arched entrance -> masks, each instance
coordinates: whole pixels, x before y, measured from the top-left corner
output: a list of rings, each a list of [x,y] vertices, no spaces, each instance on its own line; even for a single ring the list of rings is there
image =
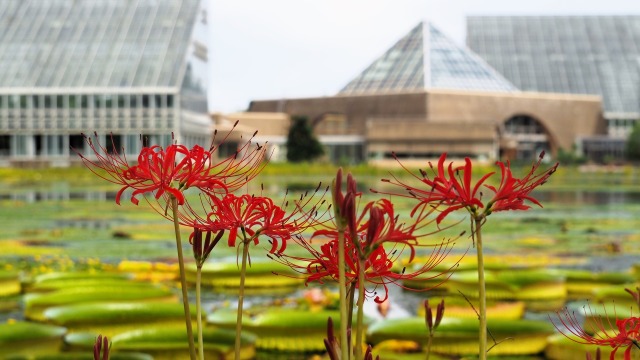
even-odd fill
[[[511,160],[518,160],[529,161],[537,158],[542,151],[549,153],[552,149],[551,139],[548,132],[541,122],[531,116],[522,114],[518,114],[511,117],[505,121],[499,129],[500,147],[500,158]]]

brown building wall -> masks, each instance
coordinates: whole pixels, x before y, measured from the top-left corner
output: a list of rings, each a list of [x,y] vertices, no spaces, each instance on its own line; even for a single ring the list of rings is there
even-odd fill
[[[547,131],[553,151],[559,147],[567,150],[571,148],[576,138],[606,133],[606,125],[602,115],[602,105],[599,97],[587,95],[548,94],[538,93],[515,93],[495,94],[443,91],[428,91],[428,111],[427,118],[429,122],[466,124],[473,123],[485,123],[499,126],[515,115],[527,115],[539,121]]]
[[[378,152],[387,153],[393,151],[419,154],[438,153],[444,151],[466,154],[486,155],[495,153],[499,143],[498,130],[510,118],[517,115],[526,115],[537,120],[547,132],[552,152],[556,152],[559,148],[570,149],[578,137],[605,134],[606,128],[602,113],[601,100],[598,96],[531,93],[491,93],[460,91],[427,90],[427,91],[391,94],[343,96],[297,99],[251,101],[249,112],[283,112],[292,115],[305,115],[316,124],[314,128],[317,135],[365,135],[368,153]],[[342,118],[345,126],[335,126]]]
[[[317,135],[365,135],[367,119],[371,117],[398,118],[412,118],[419,117],[424,119],[426,111],[426,93],[422,92],[389,94],[383,96],[377,95],[343,96],[312,98],[273,100],[251,101],[248,112],[283,112],[292,115],[304,115],[314,122],[318,122],[315,129]],[[343,114],[348,121],[348,125],[337,134],[334,127],[325,126],[321,120],[325,114]]]

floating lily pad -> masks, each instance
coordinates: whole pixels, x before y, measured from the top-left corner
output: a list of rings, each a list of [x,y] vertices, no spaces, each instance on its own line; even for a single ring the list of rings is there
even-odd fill
[[[72,271],[70,272],[56,272],[41,274],[32,278],[24,284],[25,290],[26,292],[30,292],[34,288],[46,288],[47,284],[51,284],[71,283],[75,281],[107,281],[126,280],[130,278],[127,274],[122,274],[103,272],[80,272]]]
[[[637,303],[633,297],[624,289],[628,288],[635,291],[637,284],[628,284],[626,285],[621,285],[601,287],[597,288],[592,291],[594,300],[600,303],[615,303],[619,307],[624,307],[628,308],[632,307],[637,310]]]
[[[513,320],[520,319],[524,316],[525,308],[525,303],[521,301],[487,301],[487,318],[496,319],[509,319]],[[445,315],[448,317],[477,319],[477,314],[474,308],[478,309],[479,305],[477,300],[470,300],[474,307],[473,309],[467,300],[460,296],[449,296],[444,298],[445,302]],[[434,307],[443,299],[439,298],[430,298],[429,300],[432,307]],[[422,304],[418,307],[417,316],[424,316],[425,312],[424,306]]]
[[[600,288],[612,285],[619,285],[631,283],[635,280],[634,276],[630,274],[615,272],[594,272],[586,270],[568,269],[559,270],[566,278],[568,294],[573,298],[578,298],[583,299],[591,296],[593,292]]]
[[[92,351],[87,351],[83,352],[68,352],[57,354],[53,354],[33,356],[21,355],[9,356],[2,359],[9,360],[94,360],[94,356]],[[126,352],[111,352],[109,359],[112,360],[156,360],[151,355],[142,353]]]
[[[42,319],[42,312],[51,307],[56,306],[84,303],[107,302],[154,301],[171,302],[176,301],[176,296],[170,289],[159,287],[150,284],[142,283],[135,285],[127,286],[113,285],[109,286],[97,285],[90,287],[67,288],[52,292],[36,294],[27,294],[24,299],[25,307],[25,316],[32,319]]]
[[[521,355],[534,354],[543,350],[546,345],[546,337],[554,332],[554,328],[549,322],[525,320],[501,320],[489,319],[488,328],[497,340],[509,337],[514,339],[492,349],[492,355]],[[458,319],[445,317],[434,334],[434,341],[432,345],[432,351],[436,353],[452,355],[478,354],[478,319]],[[424,318],[410,318],[386,320],[372,325],[369,329],[367,335],[368,341],[375,344],[392,339],[414,341],[424,345],[428,337],[428,331],[425,325]]]
[[[334,330],[338,331],[339,325],[339,312],[325,310],[313,312],[307,310],[287,309],[270,309],[256,314],[245,313],[243,320],[243,328],[257,335],[256,347],[258,351],[320,352],[324,349],[323,340],[326,336],[327,321],[330,316],[334,321]],[[235,309],[221,309],[216,311],[208,317],[208,323],[219,327],[234,328],[236,323]],[[365,319],[365,324],[370,323],[370,319]]]
[[[20,281],[19,274],[15,272],[5,271],[0,271],[0,298],[9,297],[20,294],[21,290],[21,285]]]
[[[169,326],[128,331],[110,338],[112,342],[112,351],[116,353],[123,351],[139,351],[153,355],[153,359],[188,359],[189,346],[184,325]],[[220,359],[234,359],[235,331],[226,329],[204,328],[203,334],[205,353],[205,358]],[[67,346],[74,350],[91,349],[95,338],[95,334],[89,333],[77,333],[66,335],[65,340]],[[255,336],[244,331],[241,337],[241,359],[252,359],[255,355]]]
[[[89,278],[87,279],[56,279],[30,284],[28,291],[29,293],[42,292],[48,292],[72,288],[89,288],[104,287],[108,288],[115,287],[130,287],[153,286],[149,284],[137,281],[133,281],[128,279],[112,278],[100,279],[102,278]]]
[[[48,321],[58,325],[66,326],[70,332],[86,332],[99,333],[111,337],[117,334],[136,329],[153,328],[177,325],[184,325],[183,305],[175,303],[94,303],[63,306],[50,308],[44,312],[44,318]],[[195,307],[191,307],[192,320],[196,319]]]
[[[567,293],[564,275],[554,270],[548,269],[526,269],[524,270],[492,271],[485,271],[486,293],[487,299],[504,300],[538,300],[561,299],[566,298]],[[478,298],[477,279],[477,273],[473,271],[466,271],[462,272],[457,272],[451,276],[448,286],[452,291],[460,291],[466,296],[470,298]]]
[[[284,265],[268,259],[258,260],[253,259],[251,266],[247,267],[245,283],[245,288],[267,288],[271,289],[278,288],[299,286],[303,284],[303,280],[295,276],[299,275],[290,268]],[[235,288],[239,287],[239,279],[240,271],[237,263],[208,262],[202,267],[202,284],[212,286],[216,288]],[[190,263],[185,269],[187,281],[191,283],[195,283],[196,275],[196,266]]]
[[[62,339],[67,330],[64,327],[26,322],[14,322],[10,323],[0,324],[0,348],[3,356],[14,355],[40,355],[53,353],[57,352],[62,343]]]

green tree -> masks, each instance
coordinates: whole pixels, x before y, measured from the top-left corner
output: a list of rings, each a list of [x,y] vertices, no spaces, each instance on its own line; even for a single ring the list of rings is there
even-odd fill
[[[287,148],[287,160],[291,162],[296,162],[311,161],[323,155],[324,151],[323,147],[314,135],[311,127],[308,122],[308,118],[301,116],[294,116],[289,130],[286,146]]]
[[[636,123],[632,130],[628,138],[626,146],[626,151],[627,159],[633,161],[640,161],[640,123],[636,121]]]

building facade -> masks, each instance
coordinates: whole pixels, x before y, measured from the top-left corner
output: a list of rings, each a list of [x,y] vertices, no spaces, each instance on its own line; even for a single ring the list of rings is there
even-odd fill
[[[352,80],[336,96],[315,98],[251,101],[249,112],[282,112],[292,115],[304,115],[310,120],[316,134],[327,149],[331,160],[338,161],[345,157],[354,161],[389,158],[393,155],[409,158],[436,158],[444,151],[455,157],[469,157],[491,160],[502,158],[529,160],[535,159],[542,150],[554,155],[560,150],[571,150],[576,138],[590,137],[606,133],[600,97],[595,95],[578,95],[522,91],[470,49],[457,45],[431,24],[425,21],[419,24]]]
[[[206,45],[207,17],[206,9],[199,0],[135,0],[59,0],[29,1],[10,0],[0,2],[0,22],[4,29],[0,34],[0,146],[0,165],[39,163],[64,166],[77,158],[72,150],[87,152],[82,135],[97,133],[109,150],[134,155],[146,144],[169,145],[172,133],[182,144],[209,144],[211,123],[207,115],[206,80],[207,49]]]

